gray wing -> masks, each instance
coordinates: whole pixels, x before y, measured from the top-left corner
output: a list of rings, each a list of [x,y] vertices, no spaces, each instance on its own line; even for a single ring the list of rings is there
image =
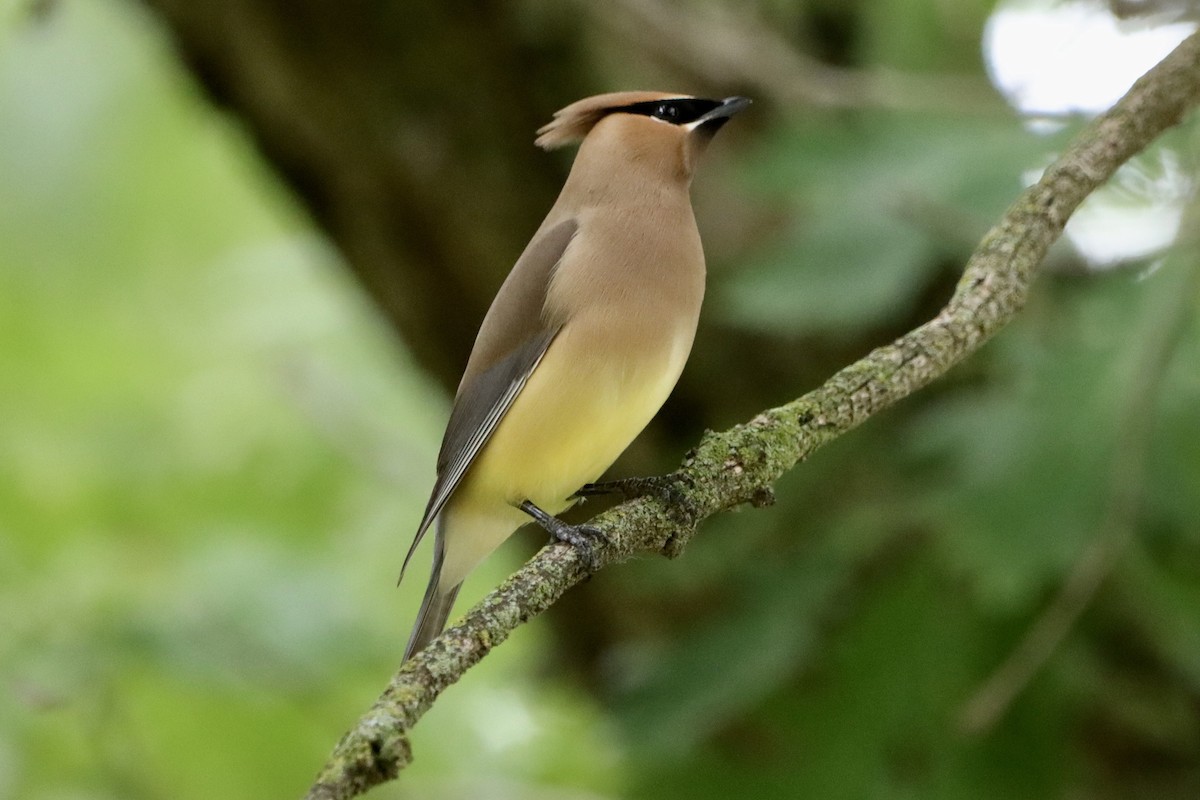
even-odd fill
[[[550,278],[578,227],[574,220],[569,219],[539,233],[526,249],[501,288],[483,323],[456,398],[438,458],[436,481],[424,514],[401,571],[401,577],[422,538],[457,488],[469,468],[521,391],[559,331],[560,325],[548,326],[542,317],[545,295]]]

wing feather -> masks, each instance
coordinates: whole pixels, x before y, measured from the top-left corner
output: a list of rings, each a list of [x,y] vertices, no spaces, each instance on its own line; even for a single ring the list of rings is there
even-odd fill
[[[437,478],[420,524],[404,561],[401,578],[419,543],[460,484],[470,467],[522,390],[561,328],[561,324],[547,325],[543,317],[546,290],[554,269],[561,260],[579,225],[569,218],[538,233],[522,255],[499,292],[483,323],[457,395],[438,458]]]

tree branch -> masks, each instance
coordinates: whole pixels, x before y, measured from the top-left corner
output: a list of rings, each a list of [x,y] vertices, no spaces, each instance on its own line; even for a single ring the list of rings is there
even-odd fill
[[[1122,164],[1183,117],[1200,99],[1200,34],[1194,34],[1142,78],[1118,104],[1086,127],[1036,184],[1025,191],[977,247],[948,305],[932,320],[837,373],[819,389],[720,434],[707,433],[673,476],[678,503],[650,497],[627,502],[592,521],[608,535],[610,543],[596,552],[601,567],[649,550],[677,555],[704,518],[744,503],[767,504],[776,479],[822,446],[933,381],[980,347],[1022,309],[1037,267],[1075,209]],[[341,740],[307,796],[311,800],[345,800],[394,777],[412,760],[408,732],[444,690],[522,623],[546,610],[586,574],[574,549],[549,545],[396,673],[376,703]]]

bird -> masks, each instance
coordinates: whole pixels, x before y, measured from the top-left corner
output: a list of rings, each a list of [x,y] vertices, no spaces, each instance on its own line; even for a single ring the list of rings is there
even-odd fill
[[[536,145],[548,151],[579,141],[579,148],[561,193],[504,281],[483,320],[456,394],[438,457],[434,487],[401,571],[401,577],[428,530],[436,529],[431,576],[403,657],[406,662],[442,632],[463,580],[490,553],[531,518],[558,540],[578,547],[586,559],[598,530],[565,523],[556,516],[578,501],[577,490],[599,478],[657,413],[677,382],[692,348],[705,288],[705,259],[689,196],[695,166],[717,130],[752,102],[743,96],[714,99],[652,91],[626,91],[591,96],[562,108],[537,132]]]

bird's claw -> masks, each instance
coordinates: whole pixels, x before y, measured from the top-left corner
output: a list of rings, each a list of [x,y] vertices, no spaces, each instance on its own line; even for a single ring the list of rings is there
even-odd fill
[[[600,529],[594,526],[586,525],[571,525],[564,523],[550,531],[551,537],[551,543],[565,543],[574,548],[589,573],[596,572],[601,566],[596,548],[608,545],[610,541],[607,535]]]

